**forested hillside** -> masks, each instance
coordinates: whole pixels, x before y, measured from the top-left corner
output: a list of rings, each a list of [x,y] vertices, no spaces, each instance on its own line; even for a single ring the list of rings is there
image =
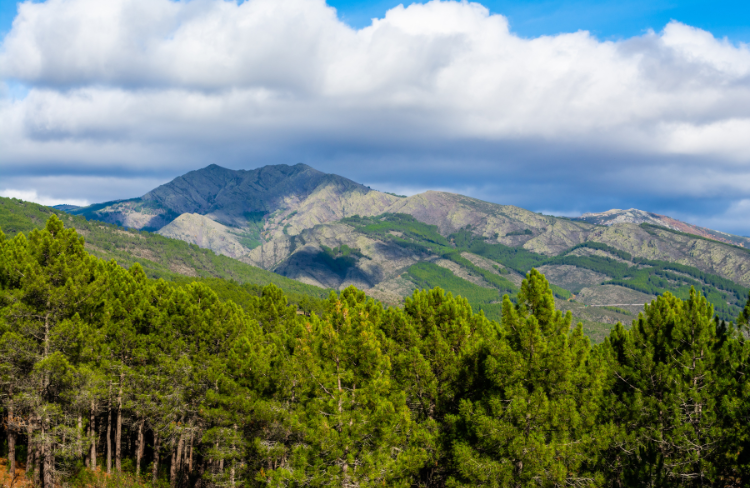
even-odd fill
[[[204,279],[214,284],[213,278],[235,281],[240,284],[261,285],[272,283],[282,288],[297,301],[306,296],[320,298],[326,298],[330,291],[286,278],[275,273],[261,269],[182,241],[163,237],[157,234],[129,229],[93,220],[89,221],[82,217],[62,214],[61,218],[84,238],[86,250],[93,255],[106,260],[114,259],[127,269],[137,262],[148,277],[180,282],[187,276],[194,279]],[[42,228],[50,215],[62,213],[52,208],[11,198],[0,197],[0,226],[9,238],[20,232],[27,233],[34,229]]]
[[[750,344],[747,340],[750,300],[732,324],[716,318],[713,308],[699,291],[690,290],[683,300],[668,291],[648,305],[629,328],[618,324],[607,339],[594,347],[568,314],[555,310],[554,294],[544,276],[532,268],[514,291],[515,302],[504,296],[500,322],[474,312],[467,301],[438,289],[417,291],[400,307],[386,308],[352,286],[328,298],[315,313],[301,316],[275,284],[265,286],[259,296],[233,289],[242,306],[221,299],[206,283],[180,283],[149,279],[140,263],[126,268],[88,254],[78,233],[52,215],[42,230],[0,236],[0,386],[2,393],[4,447],[11,479],[18,486],[31,479],[36,486],[159,486],[212,488],[246,486],[307,487],[421,486],[425,487],[694,486],[747,486],[750,481]],[[330,248],[331,259],[352,257],[352,250]]]

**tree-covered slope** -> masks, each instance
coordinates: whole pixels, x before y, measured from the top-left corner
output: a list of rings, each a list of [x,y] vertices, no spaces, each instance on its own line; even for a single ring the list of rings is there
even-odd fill
[[[492,321],[471,308],[466,300],[437,289],[415,291],[398,307],[385,308],[352,286],[319,302],[311,314],[300,314],[281,289],[220,281],[220,294],[205,283],[150,280],[137,263],[127,269],[89,254],[80,235],[53,215],[41,229],[9,239],[0,231],[0,428],[3,470],[0,477],[8,486],[133,488],[402,487],[582,487],[736,488],[750,486],[750,343],[747,339],[750,300],[731,324],[721,320],[698,290],[683,300],[668,292],[652,301],[627,329],[619,324],[596,346],[559,306],[545,277],[534,269],[518,284],[515,302],[504,296],[500,321]],[[327,258],[340,264],[360,255],[354,248],[324,248]],[[416,279],[429,283],[442,270],[420,262],[412,267]],[[26,209],[29,219],[41,217],[34,209]],[[27,225],[20,219],[7,225]]]
[[[272,272],[247,264],[182,241],[168,238],[149,232],[124,229],[118,226],[67,214],[45,206],[10,198],[0,198],[0,227],[7,236],[13,236],[20,232],[27,233],[34,229],[43,227],[50,215],[58,214],[67,225],[76,229],[79,234],[85,238],[87,252],[106,260],[114,259],[121,265],[127,268],[139,262],[149,277],[174,280],[182,276],[197,278],[220,278],[243,283],[263,285],[273,283],[290,292],[320,297],[327,296],[328,291],[289,279]]]

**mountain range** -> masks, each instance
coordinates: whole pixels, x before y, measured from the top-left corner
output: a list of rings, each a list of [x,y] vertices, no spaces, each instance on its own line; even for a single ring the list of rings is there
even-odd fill
[[[462,295],[488,315],[498,317],[501,294],[515,294],[524,274],[533,266],[543,271],[554,286],[560,305],[591,326],[630,320],[654,295],[666,291],[685,296],[692,285],[704,291],[722,317],[733,318],[746,299],[750,276],[750,239],[699,227],[664,216],[634,209],[585,214],[575,219],[544,215],[514,206],[491,203],[452,193],[431,191],[408,197],[378,191],[343,177],[321,172],[304,164],[268,166],[253,170],[232,170],[213,165],[181,176],[137,198],[63,210],[75,215],[187,242],[244,263],[317,287],[339,289],[354,285],[387,304],[398,304],[416,288],[437,286]]]

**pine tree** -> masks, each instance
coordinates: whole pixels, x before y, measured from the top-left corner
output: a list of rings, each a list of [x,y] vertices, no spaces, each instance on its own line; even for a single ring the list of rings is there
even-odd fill
[[[718,482],[719,474],[717,460],[721,455],[727,432],[723,427],[725,411],[719,402],[729,386],[721,375],[726,369],[726,355],[723,350],[729,343],[717,340],[713,308],[702,295],[691,289],[689,300],[684,302],[668,293],[652,302],[627,331],[618,324],[605,347],[611,347],[616,366],[610,417],[621,426],[621,432],[610,454],[610,480],[618,479],[625,484],[657,487],[670,486],[708,486]]]
[[[386,340],[378,326],[382,311],[379,305],[354,288],[348,288],[342,292],[340,300],[332,297],[329,310],[321,320],[314,316],[310,321],[294,355],[306,382],[298,393],[304,396],[299,413],[305,433],[304,443],[296,446],[287,465],[267,474],[272,485],[340,486],[345,487],[368,485],[409,486],[411,475],[424,463],[425,453],[415,444],[421,435],[411,417],[404,394],[390,380],[390,360],[383,352],[383,344]]]
[[[2,296],[2,313],[7,325],[1,341],[3,362],[10,365],[10,369],[20,372],[13,387],[13,400],[18,426],[27,430],[29,445],[34,445],[35,475],[39,475],[44,487],[53,486],[57,466],[55,457],[72,458],[74,453],[70,441],[77,438],[77,426],[73,424],[68,394],[75,386],[77,375],[76,367],[80,362],[93,326],[81,317],[97,319],[102,306],[101,298],[106,285],[106,275],[100,262],[85,252],[82,240],[73,229],[64,229],[62,222],[53,215],[48,221],[44,229],[30,232],[28,242],[21,233],[11,243],[6,243],[4,251],[4,272]],[[23,357],[19,357],[18,351],[23,351]]]
[[[459,414],[454,420],[460,437],[453,446],[458,475],[449,484],[453,486],[535,487],[539,486],[592,485],[597,481],[595,474],[587,471],[587,464],[595,454],[598,443],[596,424],[598,406],[600,402],[603,376],[598,365],[592,363],[588,339],[583,335],[581,325],[570,331],[571,313],[564,315],[554,309],[554,298],[544,276],[533,269],[524,281],[515,307],[505,295],[503,303],[502,334],[489,342],[483,373],[488,389],[482,398],[473,401],[469,399],[462,400]]]
[[[446,415],[458,413],[459,399],[464,398],[474,398],[480,395],[483,387],[476,379],[484,343],[499,333],[497,324],[489,321],[481,312],[475,314],[466,300],[437,288],[432,290],[417,291],[405,300],[403,309],[390,308],[384,316],[382,328],[390,340],[387,344],[393,363],[393,377],[407,395],[407,401],[415,421],[420,423],[425,433],[423,445],[430,455],[419,475],[420,482],[430,485],[441,485],[451,473],[450,453],[452,434],[444,429]]]

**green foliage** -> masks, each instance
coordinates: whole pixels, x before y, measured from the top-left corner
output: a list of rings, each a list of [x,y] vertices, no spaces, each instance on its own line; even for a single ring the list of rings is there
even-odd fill
[[[425,224],[406,214],[393,214],[388,213],[373,217],[364,217],[354,216],[343,219],[339,222],[351,225],[360,232],[374,238],[389,239],[419,251],[429,251],[450,248],[450,242],[438,232],[437,226]],[[392,232],[402,233],[402,237],[395,236]]]
[[[491,244],[481,240],[473,240],[469,246],[468,251],[499,263],[513,270],[525,274],[528,270],[544,265],[548,258],[544,256],[528,251],[523,248],[518,248],[506,246],[502,244]]]
[[[633,315],[630,311],[614,306],[605,306],[601,308],[625,315]]]
[[[717,328],[712,308],[706,299],[692,289],[686,302],[668,293],[654,301],[628,331],[618,325],[604,346],[614,362],[615,377],[612,382],[612,401],[607,403],[608,417],[621,426],[612,448],[604,457],[613,485],[617,480],[629,486],[648,484],[652,486],[716,486],[722,479],[733,486],[741,486],[739,466],[733,461],[744,449],[736,445],[730,447],[735,438],[735,422],[745,407],[739,401],[746,394],[737,388],[736,367],[743,368],[747,361],[745,340],[723,325]],[[637,456],[623,456],[623,452],[632,452]]]
[[[248,313],[254,311],[258,306],[258,300],[262,295],[265,287],[261,285],[250,283],[241,284],[235,281],[216,278],[205,278],[197,279],[185,277],[180,277],[170,282],[174,287],[183,286],[193,282],[199,282],[206,285],[214,291],[220,299],[232,301],[241,307]],[[298,310],[307,314],[314,313],[321,315],[324,309],[325,300],[328,296],[324,291],[317,295],[284,290],[288,304],[296,306]]]
[[[718,319],[708,299],[692,288],[685,300],[667,292],[650,304],[627,331],[620,323],[602,344],[592,347],[580,324],[573,327],[571,314],[556,310],[553,290],[542,274],[532,269],[517,289],[515,304],[506,293],[499,304],[499,290],[476,286],[431,263],[417,263],[407,273],[421,287],[399,307],[387,308],[351,287],[324,300],[286,294],[278,286],[233,282],[217,278],[152,280],[138,263],[127,269],[87,254],[82,237],[53,215],[42,229],[8,239],[0,231],[0,394],[6,436],[18,438],[28,473],[42,473],[36,484],[44,488],[57,486],[266,487],[381,486],[468,487],[651,486],[655,487],[746,486],[750,483],[750,343],[747,339],[750,297],[739,315],[737,327]],[[344,247],[323,250],[334,259],[357,258],[356,250]],[[81,464],[106,460],[109,475]],[[498,323],[472,309],[497,310]],[[446,293],[435,283],[445,283],[462,296]],[[469,271],[476,272],[457,253],[452,257]],[[299,314],[305,299],[313,313]],[[675,271],[662,270],[661,278],[671,280]]]
[[[596,242],[585,242],[572,247],[564,253],[568,254],[573,251],[584,248],[588,249],[599,250],[620,258],[626,261],[632,261],[632,255],[624,251],[615,248],[605,244]]]
[[[524,230],[520,230],[512,231],[510,232],[505,235],[506,237],[511,236],[532,235],[533,235],[533,232],[529,229],[522,229]]]
[[[684,299],[688,298],[691,286],[700,289],[714,306],[718,315],[725,320],[733,319],[743,305],[748,289],[723,278],[703,272],[693,267],[662,261],[633,258],[630,254],[600,243],[585,243],[577,245],[559,256],[548,257],[533,253],[522,248],[515,248],[499,244],[491,244],[476,238],[460,237],[469,243],[468,251],[499,263],[520,273],[525,273],[532,269],[545,265],[568,265],[590,270],[612,277],[605,284],[618,285],[648,294],[657,295],[668,291]],[[628,262],[622,262],[612,258],[597,256],[571,256],[566,254],[582,247],[606,252]],[[570,293],[558,287],[553,287],[555,294],[564,299],[570,298]]]
[[[590,354],[590,346],[580,327],[570,331],[571,317],[555,311],[553,296],[543,275],[532,269],[523,284],[515,307],[506,296],[503,305],[502,333],[489,342],[483,369],[484,393],[479,399],[462,399],[458,414],[452,418],[457,429],[465,434],[453,446],[457,468],[456,477],[450,480],[449,486],[559,486],[579,483],[581,479],[587,479],[586,485],[593,485],[597,479],[590,462],[604,434],[595,423],[606,372]]]
[[[460,265],[476,275],[482,276],[486,281],[496,287],[500,292],[514,295],[519,289],[511,282],[503,277],[474,265],[471,261],[461,256],[460,252],[451,252],[442,256]]]
[[[465,298],[476,311],[483,311],[490,318],[496,320],[500,318],[500,311],[499,302],[501,298],[499,290],[481,287],[458,277],[449,270],[431,263],[421,262],[408,267],[407,276],[414,282],[418,289],[425,289],[440,288]]]

